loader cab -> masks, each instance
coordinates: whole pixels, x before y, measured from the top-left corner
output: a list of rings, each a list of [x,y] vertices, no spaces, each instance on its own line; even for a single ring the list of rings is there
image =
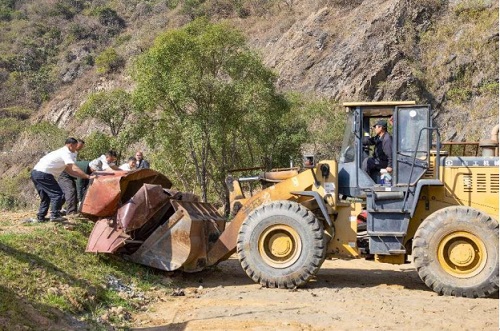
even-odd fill
[[[380,177],[376,175],[372,176],[362,170],[363,161],[372,155],[373,147],[363,146],[363,137],[373,136],[372,127],[379,120],[384,120],[388,122],[387,130],[393,139],[392,150],[393,169],[391,186],[395,187],[400,186],[414,185],[418,180],[428,170],[431,145],[431,135],[429,130],[423,129],[430,127],[430,106],[418,106],[412,101],[404,102],[370,102],[344,103],[348,115],[342,148],[339,160],[339,194],[344,196],[357,197],[364,197],[366,190],[380,186],[379,181]],[[392,118],[393,125],[388,121]]]

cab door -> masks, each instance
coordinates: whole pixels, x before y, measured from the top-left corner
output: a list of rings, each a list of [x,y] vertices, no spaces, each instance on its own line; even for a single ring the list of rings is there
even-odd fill
[[[395,164],[393,171],[393,185],[408,185],[413,186],[422,176],[427,170],[429,166],[431,145],[430,114],[430,105],[424,105],[422,106],[407,106],[395,108],[393,140],[393,149]]]

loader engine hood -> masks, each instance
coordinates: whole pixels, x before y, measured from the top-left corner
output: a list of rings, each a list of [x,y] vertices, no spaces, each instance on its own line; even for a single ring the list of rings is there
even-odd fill
[[[127,173],[117,173],[97,177],[89,187],[82,208],[82,213],[96,222],[87,244],[86,252],[120,254],[131,261],[168,271],[180,269],[189,272],[199,271],[207,265],[207,253],[225,227],[225,221],[212,204],[198,202],[198,197],[190,193],[176,191],[170,189],[172,184],[168,178],[158,172],[148,169]]]

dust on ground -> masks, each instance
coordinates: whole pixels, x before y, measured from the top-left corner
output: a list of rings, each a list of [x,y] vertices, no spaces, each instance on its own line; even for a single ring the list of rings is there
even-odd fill
[[[146,311],[133,316],[134,330],[160,331],[165,330],[345,330],[359,329],[364,330],[394,330],[399,329],[422,330],[498,330],[499,325],[498,298],[472,299],[440,296],[429,289],[420,279],[412,264],[398,265],[383,264],[365,260],[327,260],[313,281],[304,288],[286,290],[263,288],[251,280],[242,269],[236,257],[232,256],[229,260],[220,263],[217,268],[193,274],[173,274],[173,278],[181,278],[186,287],[179,290],[182,295],[162,298]]]

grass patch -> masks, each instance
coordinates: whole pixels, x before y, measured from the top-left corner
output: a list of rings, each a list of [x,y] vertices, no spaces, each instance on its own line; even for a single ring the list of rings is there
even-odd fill
[[[16,227],[25,227],[24,231],[0,231],[0,258],[3,262],[3,266],[0,270],[0,330],[4,319],[8,321],[7,325],[14,325],[31,328],[36,327],[41,318],[49,321],[51,325],[74,319],[86,325],[88,329],[98,329],[107,325],[127,326],[130,314],[147,305],[153,299],[148,291],[152,289],[169,294],[170,288],[162,284],[162,272],[123,260],[110,255],[98,255],[84,252],[93,224],[82,219],[71,226],[51,223],[20,225]],[[28,305],[35,311],[32,315],[23,313]],[[120,314],[112,314],[116,310]],[[105,321],[100,316],[106,316]]]
[[[15,210],[21,208],[25,208],[28,202],[23,200],[21,193],[26,184],[30,182],[30,174],[29,169],[25,168],[20,171],[15,176],[0,178],[0,210]]]

